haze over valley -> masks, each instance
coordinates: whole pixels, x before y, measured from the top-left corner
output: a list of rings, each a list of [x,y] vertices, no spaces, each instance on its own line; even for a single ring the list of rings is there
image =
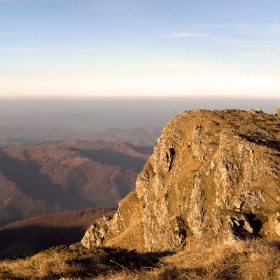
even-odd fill
[[[155,99],[131,99],[93,99],[83,100],[49,99],[3,100],[0,104],[0,168],[1,182],[0,186],[1,198],[1,214],[0,223],[3,224],[38,215],[95,206],[116,208],[119,201],[135,188],[135,181],[138,174],[151,154],[164,125],[174,116],[185,110],[197,109],[200,105],[207,109],[234,108],[238,106],[246,111],[251,107],[258,107],[267,112],[273,112],[277,100],[271,99],[219,99],[215,98]]]
[[[260,107],[265,112],[274,112],[274,108],[278,103],[278,99],[253,99],[209,98],[173,98],[111,98],[79,99],[0,99],[0,146],[5,147],[18,147],[38,144],[50,141],[75,140],[80,140],[89,141],[100,140],[117,143],[126,142],[141,146],[153,146],[160,135],[162,127],[174,116],[185,110],[191,110],[199,108],[211,109],[240,108],[246,110],[253,108]]]

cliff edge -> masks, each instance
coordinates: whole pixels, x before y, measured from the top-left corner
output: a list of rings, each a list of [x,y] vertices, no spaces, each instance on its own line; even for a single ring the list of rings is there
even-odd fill
[[[164,128],[151,156],[138,177],[135,190],[125,197],[119,204],[119,209],[112,219],[105,216],[92,224],[85,234],[81,242],[85,247],[96,246],[115,246],[142,251],[177,251],[183,249],[212,246],[218,244],[228,244],[243,239],[257,237],[280,242],[280,115],[264,114],[261,110],[244,111],[227,109],[222,111],[210,111],[204,110],[186,111],[173,118]]]

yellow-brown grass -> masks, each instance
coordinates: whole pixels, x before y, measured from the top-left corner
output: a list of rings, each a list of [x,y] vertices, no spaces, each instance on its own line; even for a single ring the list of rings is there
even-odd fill
[[[280,279],[280,255],[279,244],[273,244],[258,240],[249,240],[251,241],[241,242],[228,246],[218,246],[209,249],[188,251],[184,251],[163,257],[156,263],[155,258],[156,254],[139,254],[122,249],[106,248],[84,249],[80,247],[72,249],[66,247],[59,247],[50,249],[28,258],[14,261],[4,261],[0,263],[0,279],[54,279],[75,280],[90,279],[107,280],[111,279],[120,280],[128,280],[132,279],[143,280],[172,280],[170,279],[187,280],[273,280]]]
[[[259,240],[251,240],[253,241],[239,242],[230,246],[217,246],[210,249],[191,251],[187,252],[183,251],[172,256],[168,256],[161,259],[160,263],[157,268],[150,270],[143,270],[139,272],[130,272],[123,270],[121,273],[104,275],[91,279],[106,280],[112,279],[119,280],[128,280],[132,279],[141,280],[171,280],[175,279],[180,280],[265,280],[273,280],[280,279],[280,251],[276,244],[269,244]]]

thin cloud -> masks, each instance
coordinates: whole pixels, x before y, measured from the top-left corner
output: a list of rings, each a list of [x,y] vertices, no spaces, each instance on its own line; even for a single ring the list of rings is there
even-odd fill
[[[271,55],[266,53],[254,52],[247,51],[249,52],[244,52],[243,55],[247,57],[271,57]]]
[[[53,46],[52,47],[56,49],[70,49],[70,50],[74,48],[75,48],[77,47],[70,44],[60,43],[55,43],[51,45]]]
[[[37,50],[33,48],[0,48],[0,51],[6,51],[10,52],[8,51],[15,52],[32,52]]]
[[[103,51],[100,49],[81,49],[79,50],[73,50],[74,52],[83,53],[99,52]]]
[[[246,28],[245,31],[246,33],[261,36],[279,36],[280,34],[280,26],[279,24],[275,24],[259,25],[255,24],[257,25],[249,25],[247,30]]]
[[[221,49],[227,50],[229,49],[237,51],[242,51],[245,53],[247,52],[249,55],[254,54],[254,55],[258,54],[258,56],[270,56],[267,54],[274,52],[274,53],[278,52],[280,46],[280,42],[279,41],[275,41],[270,38],[269,39],[255,38],[251,38],[250,40],[239,38],[233,36],[231,37],[213,37],[212,44],[217,47],[217,46]]]
[[[206,37],[208,36],[204,34],[192,33],[187,33],[184,32],[180,33],[172,33],[164,35],[161,35],[160,38],[166,38],[177,39],[182,38],[199,37]]]

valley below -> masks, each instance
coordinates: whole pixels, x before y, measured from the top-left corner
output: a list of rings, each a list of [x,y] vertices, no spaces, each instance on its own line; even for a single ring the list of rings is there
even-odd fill
[[[131,144],[116,144],[100,141],[91,142],[77,141],[72,140],[51,145],[40,145],[17,149],[9,148],[1,148],[0,153],[0,225],[39,215],[97,206],[111,208],[117,208],[119,200],[126,196],[135,186],[136,177],[141,170],[152,151],[152,147],[136,147]]]

